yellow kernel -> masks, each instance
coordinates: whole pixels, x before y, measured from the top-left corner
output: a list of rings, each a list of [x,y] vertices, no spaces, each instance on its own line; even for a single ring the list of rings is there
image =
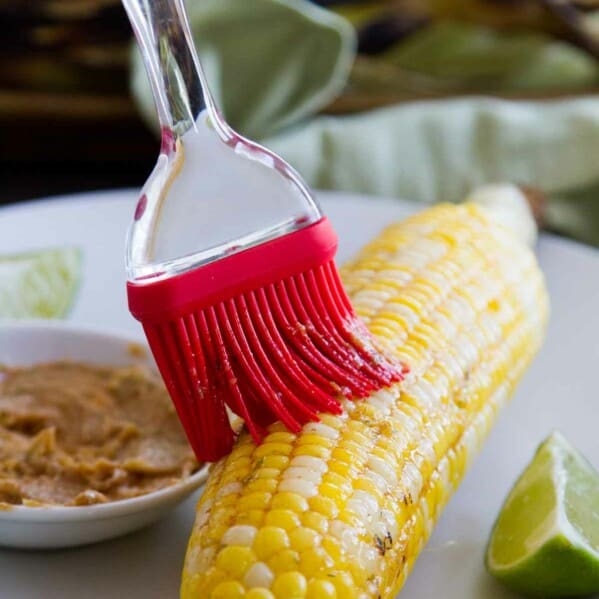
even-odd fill
[[[342,557],[341,549],[338,540],[328,537],[324,537],[321,542],[321,546],[334,561],[335,563],[339,563]]]
[[[204,592],[208,595],[218,585],[223,582],[227,580],[228,576],[224,571],[212,565],[206,572],[203,576],[201,587]]]
[[[278,432],[273,432],[267,435],[265,439],[264,438],[264,443],[284,443],[288,444],[293,443],[296,439],[297,435],[286,431],[282,431]]]
[[[278,421],[276,421],[268,426],[267,429],[270,435],[271,434],[277,432],[287,432],[287,428],[282,422]]]
[[[309,579],[317,576],[321,576],[331,569],[335,564],[332,558],[320,547],[316,547],[305,550],[300,556],[300,569]]]
[[[290,531],[300,526],[300,521],[295,512],[285,509],[275,509],[266,514],[265,523],[268,526],[273,526],[285,529],[285,530]]]
[[[338,571],[328,575],[330,580],[330,581],[335,587],[338,599],[356,599],[358,591],[350,574],[343,571]]]
[[[351,487],[347,488],[347,486],[339,487],[333,484],[327,482],[323,482],[319,487],[318,491],[319,495],[332,499],[338,503],[345,500],[349,495],[351,491]]]
[[[357,514],[352,511],[348,510],[344,510],[339,513],[338,519],[354,528],[360,528],[363,524],[362,520]]]
[[[270,455],[262,458],[261,467],[266,468],[270,468],[274,469],[281,470],[287,466],[290,460],[287,456],[279,455]]]
[[[382,497],[381,493],[379,489],[370,479],[364,478],[360,478],[354,481],[353,486],[355,490],[362,490],[367,492],[376,498],[380,502],[382,501]]]
[[[257,492],[253,493],[250,493],[239,498],[237,506],[239,511],[245,511],[251,509],[264,509],[268,507],[272,496],[271,493],[263,492]]]
[[[253,547],[256,554],[260,559],[265,559],[278,552],[289,547],[289,539],[285,530],[281,528],[270,526],[265,526],[259,530],[254,541]]]
[[[217,567],[225,571],[232,577],[237,579],[241,578],[246,571],[256,560],[254,553],[249,547],[243,546],[227,546],[220,551],[217,557],[216,562]]]
[[[280,492],[275,494],[272,501],[272,509],[288,509],[297,512],[302,512],[308,510],[308,501],[302,496],[298,494],[290,492]]]
[[[300,558],[298,553],[290,549],[286,549],[272,556],[268,562],[268,565],[275,574],[296,570],[299,565]]]
[[[328,519],[320,513],[310,511],[304,513],[301,517],[302,525],[308,528],[310,528],[324,535],[328,530]]]
[[[272,455],[282,455],[286,456],[290,454],[293,448],[292,444],[282,443],[264,443],[255,449],[254,456],[258,458],[267,456]]]
[[[263,522],[264,518],[264,511],[257,509],[253,509],[241,512],[237,516],[236,524],[243,525],[249,525],[257,527],[261,526]]]
[[[221,583],[215,587],[211,595],[211,599],[242,599],[245,594],[245,589],[238,581],[228,581]]]
[[[350,478],[355,477],[356,473],[355,469],[352,464],[346,462],[334,461],[330,463],[328,468],[329,472],[333,472],[340,475],[344,477]]]
[[[248,470],[252,464],[251,458],[247,455],[238,456],[232,453],[230,457],[227,461],[226,467],[229,472],[233,470],[243,469],[247,468]]]
[[[275,597],[270,590],[263,588],[253,588],[248,591],[245,596],[245,599],[275,599]]]
[[[278,576],[273,583],[272,590],[275,595],[278,599],[302,599],[305,597],[307,589],[307,583],[305,577],[301,574],[297,572],[287,572]]]
[[[250,493],[254,493],[258,492],[263,493],[271,493],[275,491],[278,484],[278,480],[270,478],[263,478],[261,479],[252,480],[246,485],[245,492]],[[236,500],[239,501],[239,497],[236,498]]]
[[[222,477],[220,481],[220,485],[224,486],[231,483],[239,482],[248,476],[251,470],[249,466],[241,468],[225,472]]]
[[[334,585],[330,582],[326,580],[313,579],[308,583],[306,599],[337,599],[337,593]]]
[[[354,456],[344,448],[337,447],[332,451],[331,455],[332,461],[331,459],[332,464],[338,463],[345,463],[349,465],[353,464]]]
[[[310,445],[302,445],[297,447],[294,451],[294,455],[298,456],[302,455],[306,455],[324,459],[328,459],[330,455],[330,449],[322,446],[312,444]]]
[[[345,431],[343,438],[346,440],[357,443],[362,447],[367,446],[370,442],[370,438],[357,430],[351,430],[356,428],[353,422],[348,427],[350,430]]]
[[[290,544],[293,549],[301,553],[304,550],[317,546],[320,540],[320,535],[315,531],[310,528],[299,527],[292,531],[289,535]]]
[[[335,501],[330,498],[318,495],[314,497],[310,498],[309,503],[311,510],[319,513],[330,519],[336,518],[339,510]]]
[[[323,436],[309,433],[310,434],[305,434],[299,437],[298,442],[300,446],[308,445],[312,445],[321,446],[326,448],[333,447],[334,441]]]
[[[354,461],[359,457],[357,456],[362,456],[365,451],[364,447],[353,441],[344,438],[339,444],[339,449],[345,449],[351,454]]]
[[[260,479],[277,479],[280,475],[280,468],[260,466],[262,467],[256,469],[253,474],[251,478],[257,480]],[[272,456],[275,457],[281,457],[279,456]]]
[[[322,482],[327,483],[334,486],[347,492],[351,492],[351,482],[346,478],[336,473],[332,472],[327,472],[323,477]]]

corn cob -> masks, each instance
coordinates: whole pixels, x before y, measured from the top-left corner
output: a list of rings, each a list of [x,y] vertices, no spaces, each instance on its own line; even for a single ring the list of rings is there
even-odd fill
[[[345,401],[343,415],[321,415],[321,422],[306,424],[300,434],[291,434],[279,422],[271,426],[263,444],[257,447],[246,432],[241,434],[231,454],[214,466],[198,508],[185,562],[181,594],[184,599],[295,599],[341,599],[392,598],[398,592],[448,498],[461,479],[470,460],[541,343],[548,307],[544,283],[532,252],[511,231],[491,220],[484,209],[474,204],[439,205],[386,230],[341,272],[356,310],[382,342],[410,369],[403,382],[360,401]]]

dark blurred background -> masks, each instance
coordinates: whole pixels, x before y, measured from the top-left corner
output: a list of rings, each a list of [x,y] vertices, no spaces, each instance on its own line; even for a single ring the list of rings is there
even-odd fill
[[[140,118],[129,93],[128,69],[131,32],[120,0],[30,0],[26,2],[0,0],[0,178],[0,204],[41,196],[85,190],[141,185],[154,162],[158,146],[157,140]],[[510,97],[556,96],[587,92],[595,86],[587,85],[584,89],[555,86],[545,90],[493,89],[492,81],[482,79],[439,83],[396,65],[388,66],[372,59],[439,19],[448,17],[466,22],[475,22],[494,29],[539,31],[570,43],[597,60],[599,53],[594,34],[598,28],[597,18],[586,20],[599,3],[594,1],[568,2],[561,0],[465,0],[349,2],[318,1],[345,16],[355,25],[359,35],[359,52],[347,90],[325,110],[332,113],[347,113],[412,99],[483,92]]]

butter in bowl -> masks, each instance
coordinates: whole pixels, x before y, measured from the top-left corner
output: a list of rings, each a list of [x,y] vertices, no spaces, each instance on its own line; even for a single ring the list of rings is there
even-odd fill
[[[132,338],[61,323],[34,322],[0,324],[0,546],[24,548],[56,548],[80,545],[116,537],[155,522],[201,486],[206,477],[206,468],[195,460],[171,403],[148,353]]]

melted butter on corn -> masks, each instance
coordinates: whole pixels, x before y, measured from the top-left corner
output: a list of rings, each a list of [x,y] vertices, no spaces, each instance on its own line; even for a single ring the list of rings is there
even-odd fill
[[[490,222],[475,205],[438,206],[386,230],[341,272],[357,312],[386,346],[411,368],[405,381],[357,402],[345,401],[342,415],[322,414],[320,422],[307,424],[299,435],[289,433],[279,422],[271,426],[262,446],[256,447],[247,433],[241,435],[232,453],[215,465],[199,504],[185,562],[181,593],[185,599],[295,599],[343,599],[392,598],[398,592],[442,509],[514,387],[540,345],[548,310],[543,280],[532,253],[507,230]]]

